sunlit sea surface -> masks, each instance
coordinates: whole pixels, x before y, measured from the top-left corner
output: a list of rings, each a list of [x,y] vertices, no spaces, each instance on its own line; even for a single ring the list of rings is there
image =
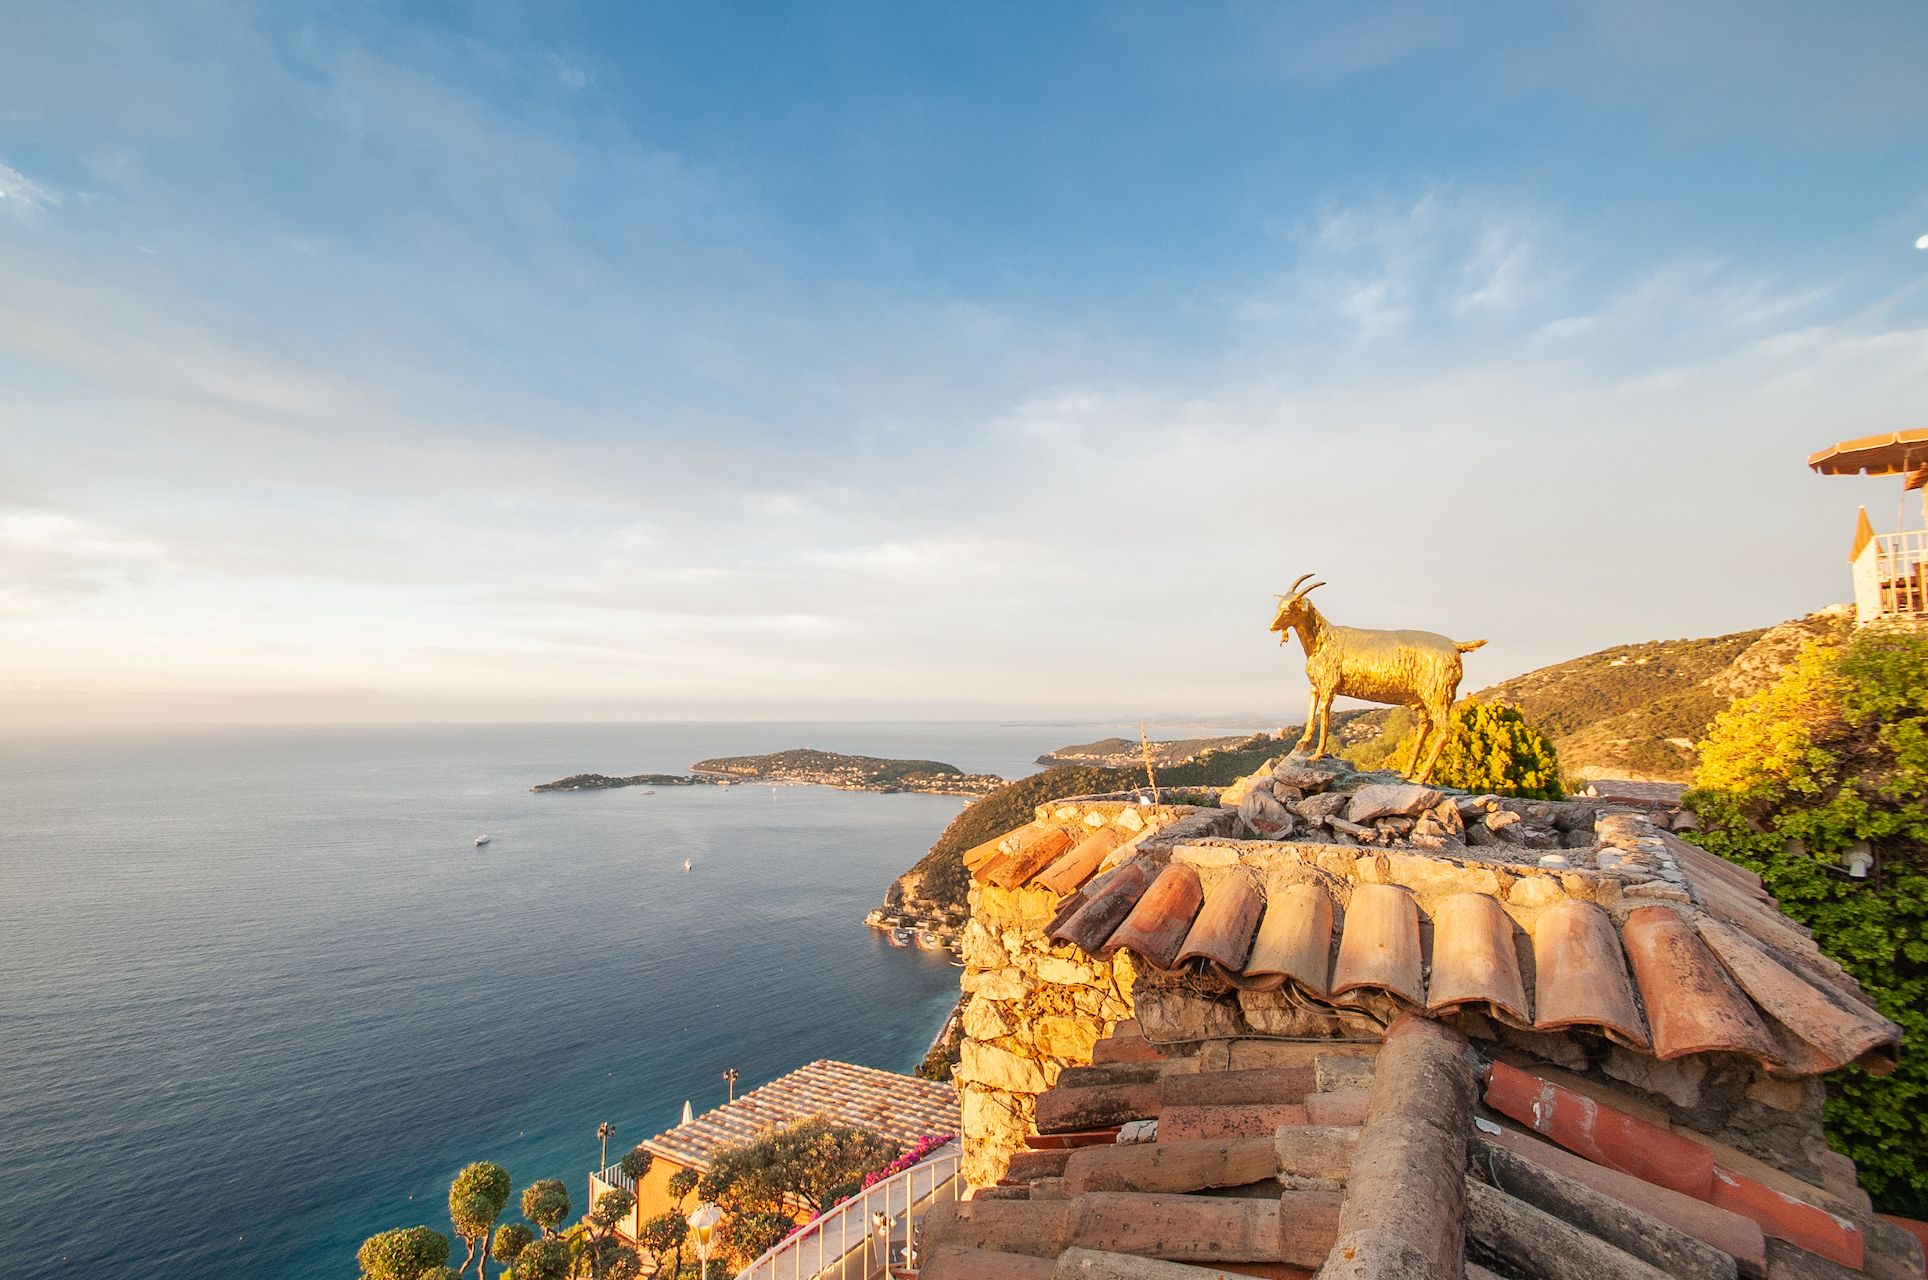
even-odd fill
[[[25,1277],[353,1277],[357,1244],[377,1229],[420,1223],[447,1230],[446,1183],[468,1160],[500,1161],[517,1183],[561,1176],[579,1201],[597,1154],[597,1122],[616,1125],[615,1152],[725,1098],[720,1072],[735,1066],[745,1089],[820,1056],[910,1070],[956,996],[948,956],[890,947],[860,922],[890,879],[917,858],[962,805],[954,798],[762,786],[531,795],[531,784],[578,772],[679,772],[701,757],[800,747],[946,760],[968,770],[1023,776],[1039,752],[1088,735],[1079,726],[706,724],[240,729],[0,737],[0,1230],[10,1276]]]

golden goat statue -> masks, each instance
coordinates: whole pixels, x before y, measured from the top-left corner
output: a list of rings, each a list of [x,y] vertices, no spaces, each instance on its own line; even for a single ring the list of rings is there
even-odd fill
[[[1313,759],[1326,755],[1331,704],[1336,695],[1413,708],[1422,719],[1405,774],[1413,782],[1424,783],[1431,775],[1451,729],[1452,708],[1463,672],[1461,655],[1485,645],[1485,640],[1457,642],[1437,633],[1408,630],[1374,630],[1331,625],[1305,597],[1324,582],[1301,587],[1312,574],[1304,574],[1282,595],[1270,629],[1279,633],[1281,646],[1295,630],[1306,655],[1306,674],[1312,685],[1311,704],[1304,732],[1293,750],[1296,755],[1316,740]]]

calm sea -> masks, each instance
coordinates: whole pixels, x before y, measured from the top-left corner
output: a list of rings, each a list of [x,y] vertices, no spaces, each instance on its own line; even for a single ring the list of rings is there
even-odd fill
[[[518,1184],[558,1176],[581,1198],[600,1120],[616,1125],[615,1152],[725,1098],[720,1072],[735,1066],[746,1088],[820,1056],[907,1070],[917,1062],[957,991],[948,957],[890,948],[860,922],[890,879],[922,853],[962,804],[954,798],[742,787],[531,795],[530,784],[577,772],[680,771],[700,757],[800,747],[946,760],[968,770],[1022,777],[1039,751],[1090,735],[1077,726],[708,724],[247,729],[0,737],[0,1226],[9,1275],[27,1278],[353,1277],[356,1245],[377,1229],[422,1223],[446,1230],[446,1184],[461,1164],[484,1157],[505,1164]]]

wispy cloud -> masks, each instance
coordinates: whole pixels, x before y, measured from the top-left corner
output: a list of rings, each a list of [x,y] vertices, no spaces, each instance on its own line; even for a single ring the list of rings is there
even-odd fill
[[[7,216],[24,223],[32,223],[46,211],[59,206],[63,202],[60,193],[29,178],[18,170],[4,163],[0,163],[0,216]]]

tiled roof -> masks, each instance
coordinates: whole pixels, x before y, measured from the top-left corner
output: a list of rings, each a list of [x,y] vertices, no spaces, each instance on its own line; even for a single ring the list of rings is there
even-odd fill
[[[1589,1031],[1665,1061],[1708,1051],[1744,1054],[1783,1076],[1815,1075],[1858,1061],[1879,1071],[1890,1066],[1900,1033],[1801,927],[1781,914],[1754,874],[1686,843],[1642,814],[1593,802],[1601,811],[1588,844],[1537,857],[1512,848],[1415,848],[1322,839],[1245,840],[1205,837],[1152,847],[1104,823],[1090,804],[1063,803],[1074,820],[1041,819],[970,852],[965,859],[980,883],[1064,894],[1047,936],[1101,957],[1125,949],[1156,971],[1183,970],[1243,991],[1278,991],[1325,1008],[1360,1029],[1382,1028],[1403,1011],[1442,1019],[1471,1012],[1528,1032]]]
[[[645,1141],[642,1146],[687,1168],[707,1169],[716,1152],[749,1142],[770,1127],[820,1115],[880,1135],[908,1148],[922,1137],[957,1133],[959,1126],[959,1103],[950,1084],[827,1059],[816,1061],[742,1095],[734,1101]]]
[[[928,1213],[921,1238],[925,1280],[1074,1280],[1075,1276],[1191,1280],[1251,1276],[1375,1280],[1511,1276],[1604,1277],[1618,1279],[1871,1276],[1886,1280],[1922,1275],[1921,1247],[1908,1232],[1827,1189],[1794,1179],[1704,1137],[1639,1116],[1640,1104],[1594,1085],[1588,1095],[1486,1056],[1459,1034],[1408,1014],[1380,1042],[1236,1040],[1153,1046],[1129,1023],[1098,1045],[1092,1066],[1065,1070],[1036,1106],[1041,1133],[1013,1158],[1004,1183]]]

